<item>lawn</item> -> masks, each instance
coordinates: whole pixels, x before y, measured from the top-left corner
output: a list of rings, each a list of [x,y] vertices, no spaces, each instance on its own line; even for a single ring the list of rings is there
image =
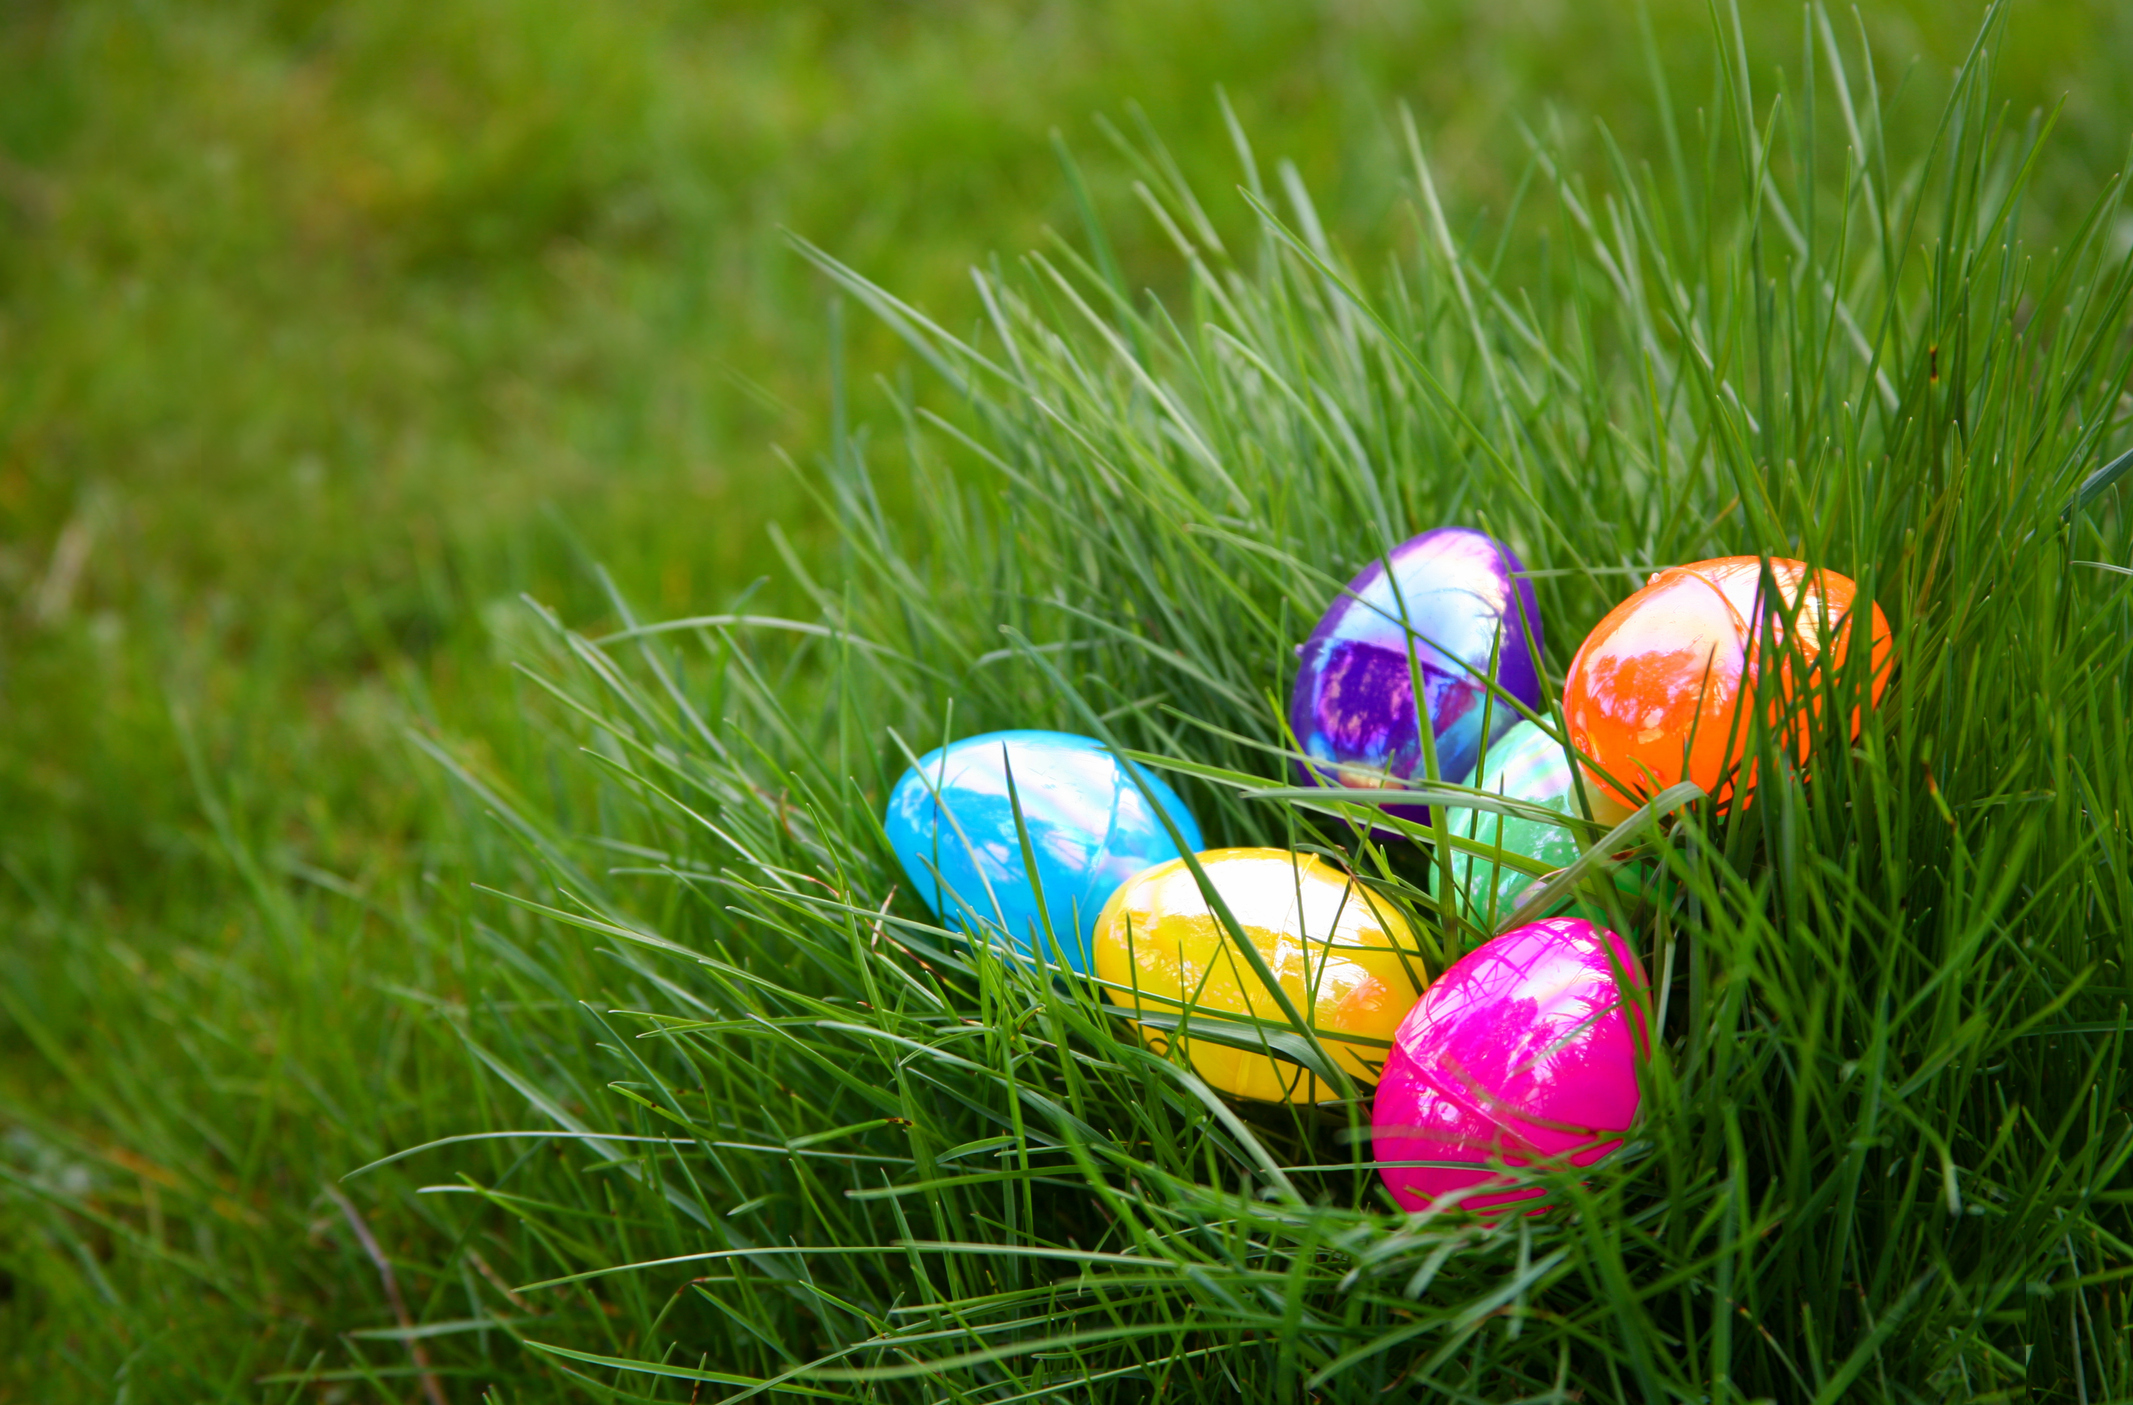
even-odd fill
[[[774,1379],[773,1399],[2133,1399],[2133,1200],[2123,1035],[2133,937],[2133,601],[2124,488],[2086,481],[2125,447],[2130,20],[2113,5],[2013,6],[1975,54],[1977,13],[1651,5],[1648,20],[1572,6],[581,7],[511,4],[27,6],[0,19],[0,849],[0,1399],[721,1399]],[[1659,564],[1737,551],[1805,556],[1860,577],[1897,628],[1896,682],[1856,739],[1732,815],[1703,804],[1645,840],[1674,897],[1616,913],[1623,932],[1676,973],[1634,1145],[1556,1213],[1517,1225],[1402,1224],[1376,1195],[1354,1101],[1308,1113],[1211,1106],[1078,986],[960,946],[899,885],[875,820],[907,747],[1010,724],[1099,732],[1169,768],[1217,842],[1317,845],[1378,878],[1444,959],[1478,942],[1410,845],[1366,846],[1326,808],[1277,794],[1290,650],[1345,576],[1401,536],[1448,520],[1489,525],[1537,565],[1553,678],[1603,612]],[[644,621],[739,614],[796,619],[828,635],[728,624],[593,643]]]

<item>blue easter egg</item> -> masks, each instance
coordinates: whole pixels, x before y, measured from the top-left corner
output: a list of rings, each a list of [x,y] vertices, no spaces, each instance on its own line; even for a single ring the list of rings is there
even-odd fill
[[[968,933],[1001,929],[1025,954],[1048,954],[1043,915],[1072,967],[1085,972],[1092,930],[1108,898],[1122,883],[1148,867],[1181,857],[1149,796],[1153,796],[1192,852],[1204,847],[1199,825],[1176,793],[1148,768],[1138,767],[1146,794],[1101,742],[1055,731],[1015,730],[973,736],[927,754],[899,780],[888,801],[884,822],[890,844],[919,895],[946,924]],[[1037,870],[1026,872],[1008,785],[1010,770]]]

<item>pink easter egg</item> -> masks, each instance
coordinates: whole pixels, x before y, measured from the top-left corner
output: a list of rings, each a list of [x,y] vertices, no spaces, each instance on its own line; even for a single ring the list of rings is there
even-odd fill
[[[1555,918],[1516,928],[1469,953],[1433,983],[1400,1024],[1377,1091],[1372,1115],[1374,1158],[1381,1163],[1428,1161],[1471,1163],[1472,1168],[1381,1165],[1381,1175],[1402,1207],[1421,1210],[1449,1191],[1508,1180],[1488,1165],[1497,1157],[1508,1166],[1566,1157],[1571,1164],[1588,1165],[1621,1144],[1601,1137],[1629,1129],[1640,1103],[1635,1061],[1644,1037],[1644,1018],[1619,976],[1648,992],[1644,972],[1620,937],[1580,918]],[[1462,1208],[1479,1210],[1542,1195],[1540,1187],[1465,1197]]]

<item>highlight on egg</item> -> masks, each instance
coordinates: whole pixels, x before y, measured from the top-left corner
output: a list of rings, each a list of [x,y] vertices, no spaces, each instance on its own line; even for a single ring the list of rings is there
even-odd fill
[[[1493,742],[1522,720],[1518,707],[1489,691],[1492,664],[1497,688],[1533,711],[1541,706],[1538,660],[1543,641],[1540,612],[1520,561],[1507,545],[1477,530],[1447,526],[1410,538],[1351,580],[1299,650],[1300,665],[1288,719],[1305,760],[1297,768],[1304,784],[1368,788],[1398,787],[1427,776],[1421,729],[1426,722],[1433,740],[1439,778],[1454,779],[1473,770],[1486,731]],[[1392,806],[1389,813],[1420,823],[1427,819],[1425,806]]]
[[[1401,1021],[1372,1106],[1373,1154],[1386,1186],[1403,1209],[1427,1209],[1452,1192],[1496,1185],[1510,1188],[1462,1197],[1461,1209],[1485,1210],[1542,1196],[1540,1186],[1515,1186],[1498,1168],[1560,1159],[1586,1167],[1616,1148],[1639,1110],[1637,1064],[1647,1033],[1639,1003],[1649,991],[1641,966],[1620,937],[1581,918],[1557,918],[1521,926],[1477,948],[1444,972]]]
[[[1743,765],[1752,738],[1743,700],[1754,696],[1762,673],[1775,666],[1776,686],[1765,723],[1796,762],[1806,762],[1826,689],[1846,664],[1857,606],[1856,584],[1845,576],[1790,560],[1732,556],[1664,570],[1603,618],[1582,644],[1565,678],[1564,713],[1573,746],[1593,763],[1587,774],[1602,796],[1631,808],[1679,781],[1690,780],[1723,804],[1753,795],[1753,767]],[[1869,617],[1869,704],[1878,704],[1890,673],[1891,634],[1880,607],[1865,601]],[[1850,729],[1856,737],[1863,718],[1855,708]]]
[[[929,753],[901,777],[887,802],[884,825],[891,846],[916,892],[943,922],[967,934],[1001,933],[1026,955],[1049,957],[1046,922],[1072,969],[1087,971],[1089,939],[1105,903],[1122,882],[1141,871],[1179,856],[1171,826],[1191,851],[1204,843],[1199,824],[1173,788],[1142,766],[1138,784],[1120,759],[1096,739],[1051,731],[1017,730],[972,736]],[[1026,866],[1009,786],[1011,775],[1035,865]]]
[[[1320,1036],[1321,1047],[1344,1071],[1366,1083],[1375,1080],[1394,1031],[1428,979],[1411,926],[1384,898],[1318,857],[1271,848],[1236,848],[1198,854],[1197,862],[1284,993]],[[1296,1062],[1191,1036],[1192,1018],[1243,1017],[1287,1025],[1281,1006],[1217,916],[1182,858],[1141,873],[1114,893],[1097,923],[1093,945],[1094,970],[1110,998],[1135,1013],[1183,1017],[1182,1036],[1143,1024],[1137,1026],[1149,1046],[1163,1053],[1181,1036],[1191,1066],[1212,1087],[1242,1098],[1310,1103],[1336,1094]],[[1228,1037],[1255,1038],[1233,1026]],[[1367,1043],[1342,1042],[1342,1035],[1362,1037]]]

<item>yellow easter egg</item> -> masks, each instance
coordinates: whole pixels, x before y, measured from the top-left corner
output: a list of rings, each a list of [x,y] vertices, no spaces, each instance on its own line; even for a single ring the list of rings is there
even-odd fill
[[[1387,901],[1318,857],[1265,847],[1201,852],[1197,861],[1284,993],[1317,1031],[1326,1054],[1357,1079],[1375,1082],[1394,1033],[1428,980],[1411,927]],[[1183,859],[1145,869],[1114,892],[1099,916],[1092,941],[1094,970],[1113,1000],[1136,1011],[1224,1019],[1240,1015],[1286,1025],[1282,1007],[1215,915]],[[1237,1096],[1269,1101],[1316,1101],[1336,1094],[1294,1062],[1192,1037],[1189,1021],[1185,1031],[1189,1062],[1211,1086]],[[1167,1052],[1170,1032],[1139,1026],[1150,1047]],[[1340,1034],[1382,1041],[1376,1045],[1343,1043]]]

